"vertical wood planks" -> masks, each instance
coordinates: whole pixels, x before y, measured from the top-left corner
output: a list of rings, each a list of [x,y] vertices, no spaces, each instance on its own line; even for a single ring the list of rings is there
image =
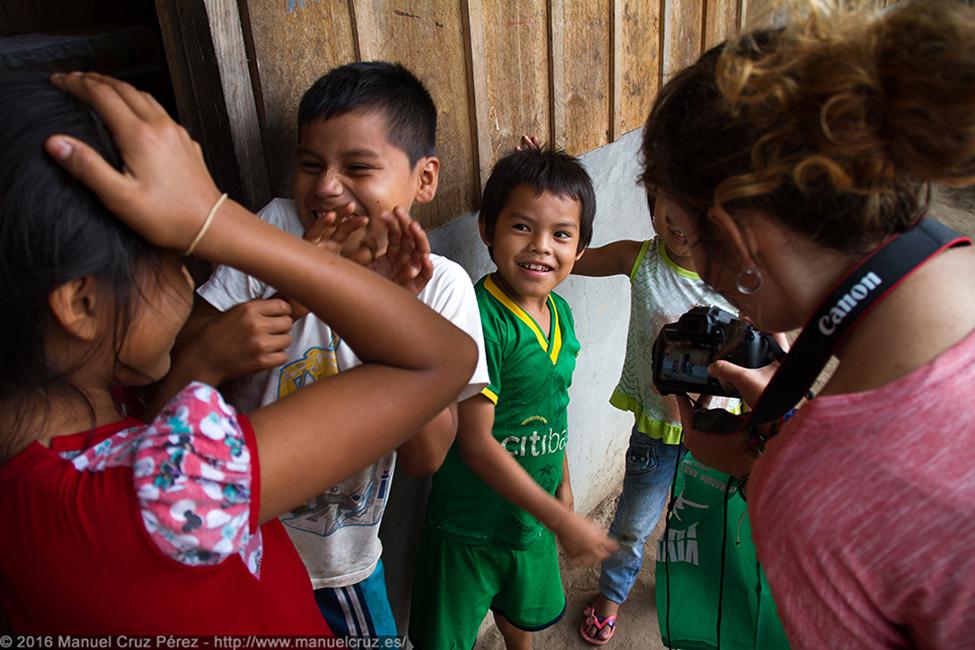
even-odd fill
[[[251,52],[251,72],[260,117],[272,191],[275,196],[291,196],[290,182],[297,139],[297,110],[301,97],[311,84],[332,67],[356,60],[349,5],[344,2],[314,2],[310,0],[240,0],[243,15],[244,33]]]
[[[487,98],[486,109],[489,134],[491,161],[515,147],[523,134],[534,135],[546,143],[550,137],[550,85],[548,43],[549,28],[547,4],[545,0],[482,0],[485,53],[485,67]],[[482,169],[482,178],[486,179],[489,169]]]
[[[663,84],[674,74],[695,61],[701,53],[704,12],[703,3],[699,0],[688,1],[684,0],[663,0],[664,19],[663,24]]]
[[[247,100],[248,80],[254,94],[271,189],[275,195],[289,195],[298,102],[303,92],[327,69],[356,60],[388,60],[404,63],[427,85],[439,109],[438,152],[442,162],[438,195],[433,205],[414,211],[427,227],[436,227],[474,207],[494,159],[517,144],[522,133],[533,134],[576,155],[590,151],[643,124],[661,83],[672,73],[693,62],[704,49],[736,33],[741,22],[760,18],[775,0],[462,0],[457,3],[403,0],[157,0],[161,21],[173,34],[166,46],[181,107],[194,106],[194,115],[185,119],[204,139],[209,155],[244,157],[241,164],[255,170],[260,167],[240,127],[234,124],[249,117],[228,105]],[[239,5],[241,30],[250,63],[249,78],[228,60],[234,47],[209,55],[197,41],[200,35],[188,7],[207,7],[217,32],[232,34],[232,3]],[[222,68],[213,92],[173,63],[172,49],[182,50],[183,70]],[[204,109],[217,98],[225,104],[223,117],[213,122]]]
[[[180,115],[192,135],[201,142],[209,165],[220,187],[251,208],[258,207],[269,198],[268,171],[261,145],[261,133],[247,68],[241,21],[235,0],[156,0],[168,61],[171,67]]]
[[[704,31],[704,44],[702,49],[706,50],[738,33],[739,17],[739,0],[706,0]]]
[[[624,130],[622,109],[623,77],[623,0],[610,0],[610,69],[609,134],[610,141],[615,141],[621,136]]]
[[[566,149],[570,154],[578,155],[607,143],[609,127],[608,121],[610,92],[609,66],[610,20],[610,0],[562,0],[564,14],[563,39],[565,128],[566,138]]]
[[[235,156],[239,167],[244,196],[247,201],[253,204],[262,203],[271,197],[265,154],[262,147],[261,129],[247,63],[246,47],[241,29],[242,22],[236,0],[205,0],[214,46],[214,54],[218,65],[225,106],[228,114]]]
[[[621,74],[621,92],[622,130],[626,132],[641,127],[645,121],[660,84],[660,37],[661,25],[660,2],[643,0],[627,0],[622,3],[621,28],[622,51]]]
[[[554,146],[561,149],[566,149],[566,115],[565,98],[566,94],[565,71],[565,13],[564,0],[548,0],[548,18],[549,28],[548,32],[550,113],[551,117],[551,141]]]
[[[494,157],[492,150],[492,142],[488,108],[488,78],[486,56],[485,32],[482,0],[462,0],[462,11],[465,17],[465,37],[466,63],[472,134],[472,144],[476,152],[475,179],[475,187],[482,189],[486,183]],[[479,195],[474,202],[479,203]]]
[[[401,62],[422,80],[435,100],[438,110],[438,153],[441,160],[440,185],[433,205],[415,208],[414,213],[427,228],[433,228],[470,209],[480,192],[474,177],[478,154],[473,144],[466,60],[465,21],[461,4],[456,2],[429,2],[418,0],[402,0],[392,3],[382,0],[354,0],[356,22],[366,27],[359,30],[362,57]]]

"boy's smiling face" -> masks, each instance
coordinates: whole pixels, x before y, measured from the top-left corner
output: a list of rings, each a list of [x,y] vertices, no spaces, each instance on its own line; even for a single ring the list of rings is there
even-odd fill
[[[576,260],[580,258],[585,249],[579,251],[581,204],[570,196],[561,196],[545,191],[538,194],[536,188],[523,183],[512,190],[496,221],[493,237],[489,237],[481,223],[481,235],[486,244],[493,247],[493,257],[511,298],[523,306],[533,303],[543,304],[550,292],[570,274]]]
[[[316,119],[302,125],[300,131],[293,188],[298,215],[306,229],[319,217],[333,210],[339,211],[351,202],[355,204],[354,214],[375,216],[399,206],[409,210],[414,202],[427,203],[435,196],[440,161],[434,156],[423,157],[411,166],[407,152],[388,141],[386,115],[380,110],[347,112],[325,120]]]

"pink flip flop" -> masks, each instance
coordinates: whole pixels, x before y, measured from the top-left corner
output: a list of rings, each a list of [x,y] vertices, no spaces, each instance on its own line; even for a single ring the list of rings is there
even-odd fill
[[[596,614],[593,606],[588,606],[583,613],[583,619],[579,629],[581,637],[587,642],[593,645],[603,645],[612,639],[615,632],[615,626],[617,615],[612,615],[602,619]],[[606,637],[601,639],[597,636],[590,636],[588,633],[588,628],[593,626],[597,628],[597,634],[607,626],[609,627],[609,632]]]

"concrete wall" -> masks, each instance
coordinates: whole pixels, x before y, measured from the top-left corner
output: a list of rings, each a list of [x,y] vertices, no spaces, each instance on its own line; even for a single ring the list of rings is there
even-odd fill
[[[623,276],[614,278],[571,278],[557,289],[572,307],[578,336],[582,346],[570,391],[568,452],[576,511],[587,513],[608,496],[618,492],[623,478],[624,456],[633,417],[610,406],[608,399],[619,377],[623,359],[629,315],[629,282]],[[592,246],[598,246],[620,239],[643,240],[653,234],[643,189],[635,183],[639,170],[640,129],[614,142],[581,157],[593,180],[597,197],[597,209]],[[422,524],[429,480],[413,480],[398,472],[381,530],[389,594],[401,633],[406,631],[415,550]],[[494,269],[477,231],[477,214],[471,213],[430,234],[433,250],[460,263],[475,280]]]

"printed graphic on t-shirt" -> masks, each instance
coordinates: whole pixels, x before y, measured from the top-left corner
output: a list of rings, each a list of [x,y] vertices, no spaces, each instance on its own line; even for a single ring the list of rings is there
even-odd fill
[[[548,425],[548,420],[540,415],[534,415],[521,421],[520,425],[529,426],[537,422],[530,434],[516,435],[508,435],[501,440],[501,446],[515,457],[537,457],[559,452],[565,449],[567,441],[567,430],[557,431]]]
[[[302,357],[283,366],[279,371],[278,400],[311,383],[322,380],[326,377],[338,374],[338,369],[335,350],[339,342],[337,336],[333,333],[327,347],[314,346],[306,350]]]
[[[378,525],[382,518],[393,473],[394,454],[389,454],[375,464],[366,468],[356,475],[332,487],[325,493],[314,498],[301,507],[282,517],[281,520],[286,526],[325,537],[346,526],[367,526]]]

